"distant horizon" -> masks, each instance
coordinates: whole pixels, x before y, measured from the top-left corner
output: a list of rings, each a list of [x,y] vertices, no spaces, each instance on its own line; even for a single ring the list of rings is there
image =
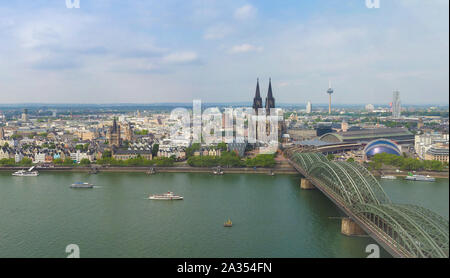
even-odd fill
[[[173,106],[180,105],[187,106],[192,105],[192,102],[150,102],[146,103],[126,102],[120,102],[100,103],[92,102],[88,103],[66,102],[67,103],[60,102],[56,103],[46,102],[17,102],[15,103],[0,103],[0,107],[11,106],[68,106],[72,105],[81,106],[127,106],[125,105],[134,106]],[[336,103],[331,105],[332,107],[351,106],[364,106],[370,104],[374,105],[376,109],[376,107],[388,107],[390,103]],[[406,106],[427,107],[449,107],[449,104],[425,103],[418,104],[416,103],[402,103],[402,107]],[[251,106],[252,102],[248,101],[236,102],[203,102],[202,100],[202,104],[212,105],[216,104],[219,105],[244,105]],[[307,102],[301,103],[282,103],[276,103],[277,107],[282,106],[306,106]],[[315,103],[311,102],[313,106],[328,107],[328,103]]]

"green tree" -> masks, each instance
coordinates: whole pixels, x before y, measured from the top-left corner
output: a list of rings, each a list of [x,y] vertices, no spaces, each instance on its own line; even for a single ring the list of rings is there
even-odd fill
[[[157,143],[153,144],[152,149],[152,156],[155,157],[157,156],[159,149],[159,144],[155,144]]]
[[[20,165],[27,166],[33,165],[32,164],[32,159],[31,159],[27,157],[23,157],[21,161],[20,160]]]
[[[327,158],[329,161],[333,161],[335,158],[336,157],[332,154],[328,154],[327,157]]]
[[[80,161],[80,165],[86,166],[91,164],[89,163],[91,163],[89,159],[85,158],[84,158]]]
[[[70,166],[74,164],[74,161],[69,157],[68,157],[64,159],[63,164],[63,165]]]

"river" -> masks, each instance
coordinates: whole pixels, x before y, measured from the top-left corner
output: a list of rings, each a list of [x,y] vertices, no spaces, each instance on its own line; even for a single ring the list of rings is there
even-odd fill
[[[66,257],[65,249],[68,244],[78,244],[81,257],[312,257],[366,257],[365,247],[374,241],[367,237],[347,237],[340,233],[340,212],[319,190],[307,191],[299,189],[299,177],[294,175],[228,174],[222,176],[194,173],[160,173],[149,176],[143,173],[100,173],[96,175],[67,172],[42,172],[39,177],[13,177],[9,172],[0,172],[0,257]],[[383,188],[394,202],[417,204],[428,208],[448,218],[449,208],[449,179],[439,179],[434,183],[381,180]],[[169,192],[184,196],[184,201],[151,201],[147,199],[149,194]],[[75,181],[87,181],[96,185],[93,189],[72,189],[68,186]],[[233,228],[226,228],[222,225],[229,217],[233,222]],[[385,251],[381,250],[382,257],[390,257]]]

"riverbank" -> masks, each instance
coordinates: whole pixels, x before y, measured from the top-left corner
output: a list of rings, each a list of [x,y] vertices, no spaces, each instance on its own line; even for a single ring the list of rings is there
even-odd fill
[[[390,175],[398,177],[405,177],[407,176],[409,172],[408,171],[398,172],[394,170],[383,170],[381,171],[377,170],[375,171],[371,171],[371,172],[374,176],[379,177],[383,175]],[[442,172],[424,171],[417,171],[412,174],[428,176],[427,175],[437,178],[449,178],[449,172]]]
[[[275,174],[295,175],[299,173],[292,167],[275,167],[273,168],[221,168],[226,175],[226,173],[257,174],[268,174],[272,172]],[[181,167],[153,167],[156,172],[181,173],[212,173],[213,169],[211,168],[205,168],[185,166]],[[149,171],[151,167],[128,167],[106,166],[92,165],[100,172],[145,172]],[[41,168],[37,167],[37,170],[41,172],[63,171],[74,172],[89,172],[92,170],[92,166],[87,167],[79,166],[74,167],[68,166],[60,166],[58,167],[49,167]],[[26,169],[28,167],[0,167],[0,171],[14,171]]]

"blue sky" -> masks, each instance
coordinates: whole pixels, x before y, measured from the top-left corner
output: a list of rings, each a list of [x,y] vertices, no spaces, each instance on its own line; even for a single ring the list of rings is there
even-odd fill
[[[368,9],[364,0],[299,0],[267,1],[221,0],[164,1],[134,0],[80,0],[81,9],[66,9],[65,0],[0,0],[0,103],[35,102],[62,103],[104,103],[119,102],[142,103],[165,102],[189,102],[197,98],[207,102],[230,102],[250,101],[253,96],[257,77],[259,76],[264,97],[267,91],[268,79],[272,77],[275,99],[281,103],[327,103],[326,90],[330,79],[335,90],[334,102],[344,104],[390,103],[393,89],[401,92],[402,102],[408,104],[448,104],[449,80],[449,57],[449,0],[380,0],[380,9]]]

